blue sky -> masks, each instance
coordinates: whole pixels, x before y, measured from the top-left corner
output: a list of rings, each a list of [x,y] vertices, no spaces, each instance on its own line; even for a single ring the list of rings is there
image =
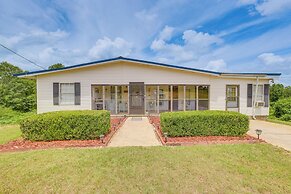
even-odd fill
[[[149,60],[184,66],[220,71],[235,72],[283,72],[280,82],[291,85],[291,0],[163,0],[159,1],[147,0],[108,0],[104,1],[82,0],[62,0],[58,1],[32,0],[0,0],[0,42],[35,62],[46,67],[52,64],[60,62],[67,66],[96,60],[120,56]],[[26,70],[38,70],[39,68],[10,53],[0,47],[0,61],[8,61]]]

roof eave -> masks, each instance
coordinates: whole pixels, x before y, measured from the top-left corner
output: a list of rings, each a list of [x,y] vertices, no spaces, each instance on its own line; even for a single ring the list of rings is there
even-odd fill
[[[47,70],[42,70],[38,71],[16,74],[13,76],[20,77],[29,77],[39,75],[52,73],[64,71],[74,69],[82,68],[91,66],[95,65],[99,65],[111,62],[118,61],[126,61],[138,63],[142,64],[146,64],[154,66],[167,67],[165,68],[179,69],[181,70],[194,72],[211,75],[218,76],[222,73],[218,72],[211,71],[198,69],[197,69],[172,65],[162,63],[146,61],[145,60],[133,59],[121,57],[116,57],[118,58],[114,58],[103,60],[86,63],[70,66],[57,69]]]
[[[271,77],[277,77],[281,75],[281,73],[230,73],[218,72],[206,70],[192,68],[173,65],[163,63],[147,61],[145,60],[136,59],[121,57],[122,56],[119,57],[102,60],[85,63],[56,69],[48,70],[43,70],[31,72],[27,72],[19,74],[15,74],[14,76],[19,77],[35,77],[39,75],[65,71],[67,70],[76,69],[93,66],[95,65],[99,65],[111,62],[122,61],[132,62],[149,65],[163,67],[182,70],[204,74],[215,76],[230,77],[240,77],[244,78],[251,77],[251,78],[256,77],[266,77],[266,79],[269,75],[271,80]]]

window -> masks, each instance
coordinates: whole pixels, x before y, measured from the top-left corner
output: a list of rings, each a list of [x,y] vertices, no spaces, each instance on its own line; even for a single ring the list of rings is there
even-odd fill
[[[124,85],[120,86],[117,86],[117,112],[120,113],[128,113],[128,86]]]
[[[257,97],[255,98],[256,91],[256,85],[253,85],[253,94],[252,92],[253,96],[253,98],[252,96],[253,102],[256,98],[257,103],[259,101],[264,101],[264,94],[263,85],[258,85]]]
[[[184,92],[186,92],[185,96],[186,100],[186,110],[196,110],[196,86],[192,85],[194,86],[186,86],[186,91]]]
[[[184,110],[184,86],[178,86],[174,85],[173,88],[173,95],[172,93],[173,99],[172,105],[173,107],[173,111],[180,111]]]
[[[115,86],[105,86],[105,109],[109,111],[113,114],[116,114],[116,107],[115,90]]]
[[[209,102],[208,97],[209,99],[209,87],[207,86],[198,86],[198,109],[201,110],[208,110],[209,108],[208,106]]]
[[[171,110],[170,106],[171,102],[170,95],[171,95],[170,86],[168,85],[163,85],[159,86],[159,111],[162,112],[167,112]]]
[[[146,112],[151,113],[157,113],[157,86],[152,86],[148,85],[150,86],[146,86]]]
[[[93,109],[99,110],[103,110],[103,87],[101,86],[95,86],[93,90],[94,94],[93,92],[94,100],[94,107]]]
[[[74,88],[75,84],[73,83],[61,83],[60,86],[60,104],[65,105],[74,105],[75,101],[75,86]]]
[[[226,87],[226,107],[229,108],[238,108],[239,106],[239,94],[238,96],[239,92],[239,87],[236,85],[229,85],[227,86]]]

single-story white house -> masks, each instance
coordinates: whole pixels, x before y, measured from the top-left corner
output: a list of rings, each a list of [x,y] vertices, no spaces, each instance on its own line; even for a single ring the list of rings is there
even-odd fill
[[[21,77],[36,79],[37,83],[37,113],[43,113],[52,111],[69,110],[108,110],[114,115],[134,115],[157,114],[167,111],[209,110],[225,110],[236,111],[251,116],[267,116],[269,113],[269,93],[270,81],[282,74],[278,73],[225,73],[178,66],[142,60],[120,57],[108,59],[70,66],[58,69],[29,72],[15,75]]]

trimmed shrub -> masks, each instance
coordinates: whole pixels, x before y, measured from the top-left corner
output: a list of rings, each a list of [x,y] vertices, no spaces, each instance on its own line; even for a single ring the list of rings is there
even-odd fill
[[[32,116],[23,120],[20,124],[20,128],[22,132],[22,136],[26,139],[34,141],[40,141],[63,140],[80,140],[97,139],[101,134],[105,134],[109,132],[110,124],[110,113],[107,111],[103,111],[88,110],[84,111],[64,111],[45,113]]]
[[[190,136],[240,136],[246,134],[249,128],[249,120],[248,116],[236,112],[220,111],[186,111],[184,112],[171,112],[161,113],[160,117],[161,123],[161,128],[163,132],[167,132],[169,137]]]
[[[291,114],[291,98],[284,98],[286,99],[281,99],[274,103],[273,107],[274,111],[274,116],[278,118],[279,118],[284,115],[287,114]]]
[[[287,121],[291,121],[291,114],[285,114],[279,118],[281,119],[279,120]]]

